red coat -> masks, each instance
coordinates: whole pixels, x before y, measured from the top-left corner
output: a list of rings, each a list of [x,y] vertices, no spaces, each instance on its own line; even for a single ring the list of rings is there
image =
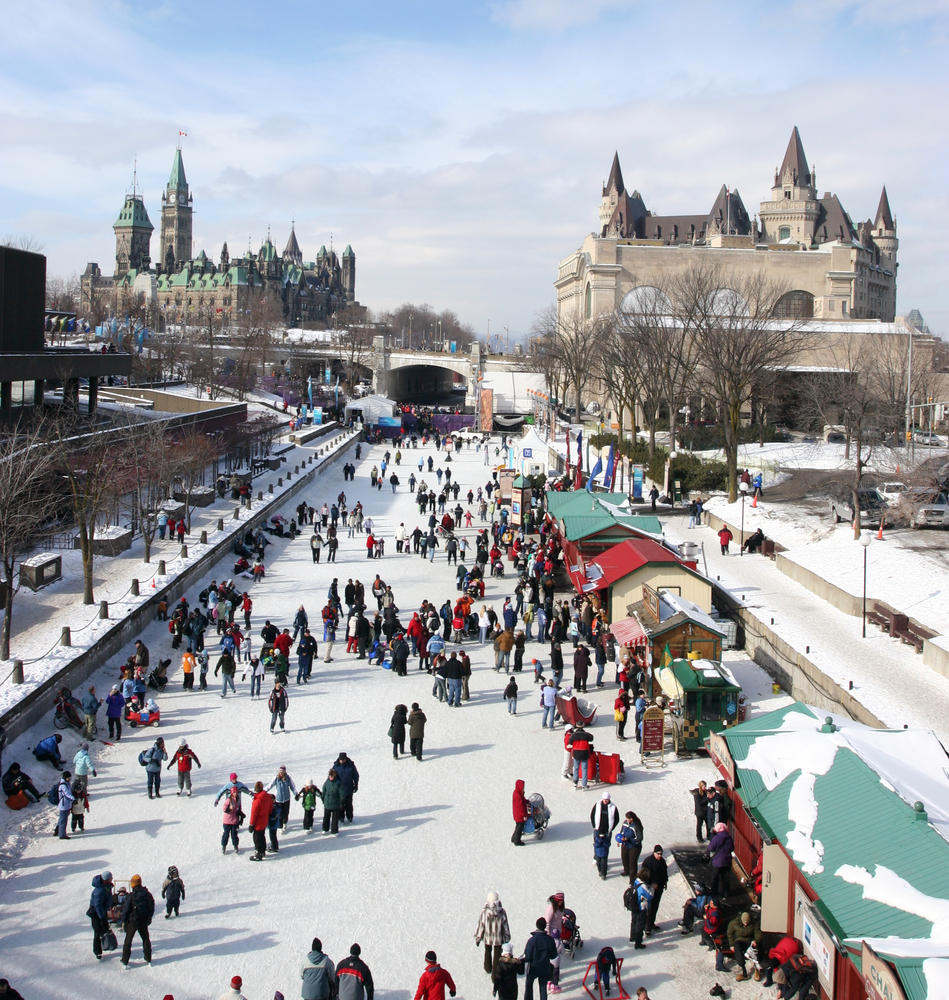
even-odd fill
[[[794,955],[799,953],[801,949],[800,943],[794,938],[790,936],[786,936],[773,948],[769,952],[769,957],[776,960],[782,965],[786,962]]]
[[[444,1000],[446,984],[453,995],[456,991],[456,987],[449,973],[436,964],[428,966],[420,978],[415,1000]]]
[[[249,829],[262,831],[267,829],[275,797],[263,790],[254,795],[252,803],[249,821]]]
[[[273,645],[275,649],[289,658],[292,641],[290,634],[281,633],[276,638]]]
[[[406,631],[408,636],[415,637],[417,641],[421,635],[422,625],[417,613],[413,617],[408,626]]]
[[[530,814],[530,805],[528,800],[524,794],[525,782],[519,778],[515,784],[515,789],[513,793],[513,818],[516,823],[526,822]]]
[[[726,525],[718,533],[721,545],[728,545],[733,538],[733,535]]]

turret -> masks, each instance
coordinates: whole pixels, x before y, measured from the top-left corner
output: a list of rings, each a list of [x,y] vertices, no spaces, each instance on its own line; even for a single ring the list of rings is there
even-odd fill
[[[355,279],[356,257],[351,247],[348,243],[342,255],[342,273],[341,280],[344,297],[349,301],[355,301]]]

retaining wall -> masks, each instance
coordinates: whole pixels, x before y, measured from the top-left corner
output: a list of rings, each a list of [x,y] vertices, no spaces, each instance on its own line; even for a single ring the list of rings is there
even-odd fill
[[[81,652],[63,668],[30,693],[16,706],[0,717],[0,725],[5,729],[8,741],[12,741],[37,722],[52,709],[55,694],[63,685],[77,691],[84,682],[110,659],[129,645],[154,618],[158,601],[162,598],[171,606],[206,575],[214,565],[231,552],[235,535],[231,532],[209,546],[205,552],[164,587],[155,591],[151,598],[120,620],[93,645]],[[309,472],[300,472],[298,479],[278,497],[276,506],[282,506],[302,491],[318,476],[356,444],[358,436],[343,441],[331,454],[323,457]],[[243,530],[259,528],[276,509],[274,504],[268,504],[259,512],[239,522]]]

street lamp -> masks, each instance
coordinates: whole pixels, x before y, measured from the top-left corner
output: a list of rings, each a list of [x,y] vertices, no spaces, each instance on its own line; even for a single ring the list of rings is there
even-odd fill
[[[741,523],[740,544],[740,549],[739,554],[741,558],[743,555],[743,540],[744,520],[745,502],[747,493],[749,489],[749,484],[743,481],[739,483],[739,487],[742,503]]]
[[[863,549],[863,590],[862,613],[862,637],[866,639],[866,594],[867,564],[867,550],[872,540],[872,536],[870,532],[863,531],[858,539]]]
[[[669,452],[668,479],[667,487],[670,500],[670,507],[674,508],[675,500],[675,488],[673,464],[677,456],[677,453],[674,449]]]

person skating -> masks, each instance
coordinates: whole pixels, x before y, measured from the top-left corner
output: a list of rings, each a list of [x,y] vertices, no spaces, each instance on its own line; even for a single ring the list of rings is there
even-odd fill
[[[400,751],[404,754],[405,750],[405,740],[408,710],[405,705],[401,704],[396,706],[390,724],[390,728],[389,733],[392,745],[392,750],[394,759],[398,759]]]
[[[622,875],[632,883],[636,877],[639,869],[639,860],[642,848],[643,838],[643,829],[642,824],[637,815],[631,811],[627,811],[619,836],[621,848]]]
[[[236,690],[234,684],[234,677],[236,670],[236,666],[233,655],[228,649],[224,649],[215,667],[214,674],[216,678],[220,670],[222,677],[222,688],[221,697],[225,699],[228,686],[230,686],[231,691],[236,694]]]
[[[219,996],[219,1000],[248,1000],[242,992],[243,981],[241,976],[238,975],[231,977],[229,989]]]
[[[221,844],[222,848],[222,854],[226,854],[228,841],[232,842],[235,854],[239,854],[239,832],[240,818],[242,814],[240,792],[236,785],[232,785],[229,790],[223,808],[223,814],[222,818],[223,828]]]
[[[126,969],[130,960],[133,941],[137,932],[142,940],[143,957],[146,964],[151,964],[152,952],[149,930],[155,907],[154,898],[143,884],[140,875],[134,874],[130,881],[131,891],[126,897],[120,917],[126,933],[121,960]]]
[[[268,822],[269,844],[267,848],[267,853],[279,854],[279,849],[278,832],[281,814],[280,805],[274,800]]]
[[[551,963],[556,957],[557,952],[554,940],[548,932],[546,919],[542,917],[535,922],[535,930],[531,934],[524,951],[524,956],[527,967],[524,996],[526,1000],[532,1000],[534,980],[538,981],[539,1000],[544,1000],[547,995],[547,986],[551,971]]]
[[[353,796],[358,791],[359,773],[353,761],[347,756],[346,752],[340,752],[333,766],[341,783],[342,799],[340,810],[340,820],[344,819],[351,824],[353,820]]]
[[[436,952],[428,951],[425,955],[426,968],[420,978],[414,1000],[444,1000],[446,985],[452,998],[456,996],[456,987],[450,974],[438,964]]]
[[[340,814],[343,800],[343,786],[335,768],[330,768],[327,779],[322,786],[321,796],[323,803],[323,809],[322,832],[338,835]]]
[[[609,847],[612,834],[619,822],[619,812],[611,800],[611,795],[610,791],[604,791],[600,801],[595,804],[591,810],[590,818],[594,833],[594,854],[601,880],[607,877]]]
[[[172,765],[177,764],[178,796],[186,789],[188,798],[192,793],[191,769],[193,761],[200,768],[201,764],[193,750],[189,748],[186,739],[180,739],[178,748],[168,764],[167,770],[171,769]]]
[[[661,899],[665,888],[668,883],[668,867],[663,855],[663,847],[656,843],[651,854],[642,861],[641,870],[646,871],[648,877],[647,879],[653,890],[653,894],[646,920],[645,933],[650,936],[657,929],[663,929],[655,921]]]
[[[630,934],[629,941],[634,944],[636,949],[642,949],[646,947],[642,940],[649,910],[653,895],[653,891],[647,881],[648,873],[642,868],[631,885],[625,890],[623,898],[624,906],[631,914]]]
[[[593,737],[582,728],[576,728],[571,732],[567,741],[567,745],[571,751],[573,760],[573,782],[575,788],[581,787],[585,790],[588,785],[590,756],[591,758]]]
[[[507,914],[496,892],[490,892],[480,914],[475,934],[475,946],[484,945],[484,971],[493,977],[501,957],[502,946],[511,940],[511,936]]]
[[[66,831],[74,800],[71,784],[71,775],[69,771],[64,771],[58,784],[56,795],[58,803],[58,819],[57,826],[53,833],[61,839],[71,839]]]
[[[289,698],[288,693],[280,682],[276,681],[268,700],[268,707],[271,713],[270,733],[274,733],[276,724],[279,718],[280,729],[285,730],[285,714],[288,708],[289,702]]]
[[[335,992],[336,1000],[373,1000],[374,994],[374,985],[371,971],[367,965],[361,958],[361,949],[359,943],[354,943],[350,948],[349,956],[338,963],[336,968],[335,985]]]
[[[97,772],[93,766],[89,751],[89,743],[84,741],[75,755],[73,763],[73,773],[76,778],[79,779],[83,790],[87,787],[89,773],[92,772],[93,777],[97,777]]]
[[[518,779],[515,783],[512,806],[515,828],[510,841],[516,846],[525,846],[522,839],[524,827],[531,813],[529,801],[524,794],[525,784],[524,780]]]
[[[333,995],[335,987],[335,976],[336,972],[334,964],[322,951],[322,943],[319,938],[314,937],[311,944],[311,949],[301,967],[302,990],[301,995],[304,1000],[329,1000]]]
[[[303,828],[307,834],[312,834],[313,830],[313,818],[316,806],[317,799],[321,797],[321,793],[318,787],[314,784],[312,780],[308,780],[296,796],[297,801],[301,801],[304,813],[303,818]]]
[[[166,878],[162,884],[161,895],[166,902],[166,908],[165,919],[170,919],[173,912],[176,918],[179,914],[180,903],[185,899],[185,886],[176,866],[169,866]]]
[[[249,828],[252,833],[255,849],[255,853],[249,858],[253,861],[263,861],[266,855],[266,833],[273,804],[275,799],[265,790],[262,782],[258,781],[255,785],[249,820]]]
[[[167,761],[168,757],[163,738],[159,736],[151,748],[143,752],[140,759],[144,760],[146,769],[148,798],[160,797],[161,776],[162,762]]]
[[[410,753],[414,755],[418,762],[422,760],[425,724],[428,720],[417,702],[413,702],[411,712],[408,717],[410,748]]]
[[[618,970],[616,956],[613,948],[608,946],[601,949],[597,956],[595,976],[593,984],[594,988],[602,983],[602,995],[609,996],[611,992],[610,981],[611,973],[615,980],[618,976]]]
[[[71,789],[73,796],[73,800],[71,808],[71,833],[84,832],[84,813],[90,811],[89,800],[84,782],[78,778],[74,778]]]
[[[111,871],[107,870],[93,877],[92,882],[93,889],[87,914],[90,918],[93,931],[93,953],[98,960],[102,959],[103,948],[102,943],[104,939],[112,946],[109,950],[113,949],[116,945],[108,938],[111,933],[109,926],[109,911],[115,901],[113,885],[113,877]]]
[[[279,808],[279,826],[281,830],[285,829],[288,825],[291,795],[298,798],[297,793],[292,777],[287,773],[286,766],[280,766],[276,775],[267,790],[275,789],[274,799]]]
[[[501,950],[502,954],[493,974],[492,979],[494,985],[493,994],[501,1000],[517,1000],[518,996],[517,976],[524,973],[525,966],[523,958],[514,958],[513,953],[513,947],[510,942],[503,945]]]
[[[509,714],[516,715],[517,709],[518,688],[517,687],[516,678],[511,677],[502,695],[503,699],[507,701]]]

